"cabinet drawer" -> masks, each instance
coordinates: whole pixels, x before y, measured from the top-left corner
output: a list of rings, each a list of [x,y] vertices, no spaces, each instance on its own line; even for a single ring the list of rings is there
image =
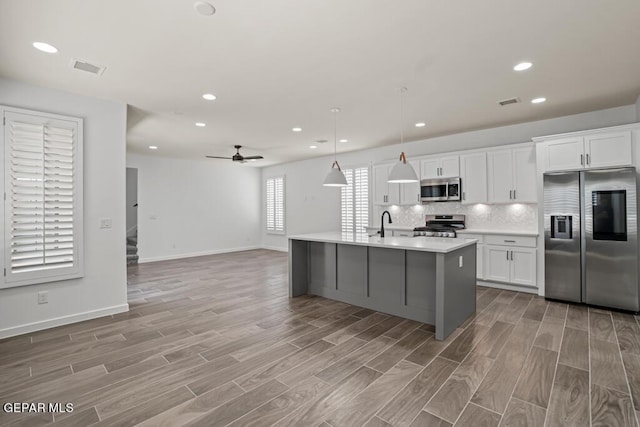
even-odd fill
[[[466,239],[474,239],[478,240],[477,244],[482,244],[484,241],[484,236],[479,234],[461,233],[460,234],[459,232],[458,237]]]
[[[485,243],[487,244],[509,246],[536,247],[536,237],[526,236],[500,235],[485,235]]]

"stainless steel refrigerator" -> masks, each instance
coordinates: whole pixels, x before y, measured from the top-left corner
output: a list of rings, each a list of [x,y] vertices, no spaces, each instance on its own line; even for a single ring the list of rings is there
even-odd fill
[[[638,281],[637,205],[636,182],[636,173],[634,168],[620,168],[575,172],[548,173],[544,175],[545,281],[545,298],[583,303],[638,312],[640,308]]]

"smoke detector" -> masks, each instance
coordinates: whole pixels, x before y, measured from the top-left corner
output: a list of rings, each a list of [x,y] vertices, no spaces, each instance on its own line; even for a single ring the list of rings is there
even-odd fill
[[[513,98],[512,98],[500,101],[497,103],[501,106],[505,106],[513,104],[520,103],[520,102],[519,98],[515,97]]]
[[[87,61],[82,60],[73,58],[70,65],[74,69],[79,70],[93,74],[98,76],[102,75],[106,68],[106,67],[93,64]]]

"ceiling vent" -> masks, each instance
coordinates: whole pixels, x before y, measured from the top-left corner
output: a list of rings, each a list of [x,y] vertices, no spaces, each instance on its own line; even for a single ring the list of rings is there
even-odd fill
[[[72,68],[90,73],[98,76],[102,75],[106,67],[104,67],[92,64],[86,61],[81,60],[77,59],[72,59],[71,66]]]
[[[504,100],[498,102],[500,106],[505,106],[518,103],[521,101],[516,97],[513,98]]]

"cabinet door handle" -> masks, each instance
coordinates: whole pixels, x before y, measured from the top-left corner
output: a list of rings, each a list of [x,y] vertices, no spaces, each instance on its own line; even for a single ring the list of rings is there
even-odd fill
[[[509,194],[511,195],[509,197],[511,201],[512,199],[512,190],[511,189]]]
[[[516,194],[516,190],[514,188],[513,193],[513,199],[516,200],[517,198]]]
[[[504,240],[504,242],[509,243],[516,243],[516,241],[514,240]]]
[[[513,262],[513,251],[511,251],[511,259]]]
[[[581,165],[584,165],[584,155],[582,154],[580,155],[581,161]]]
[[[462,200],[465,200],[465,193],[463,190],[462,195]]]
[[[509,251],[506,251],[506,259],[509,260]]]
[[[586,157],[586,161],[587,165],[590,165],[590,156],[587,152]]]

